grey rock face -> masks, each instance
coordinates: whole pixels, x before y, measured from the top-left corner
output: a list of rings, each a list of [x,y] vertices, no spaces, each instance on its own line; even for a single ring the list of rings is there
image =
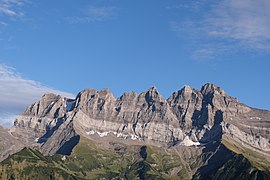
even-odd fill
[[[179,122],[176,117],[172,112],[169,105],[165,99],[159,94],[155,88],[150,88],[149,90],[140,94],[136,94],[135,92],[126,93],[116,100],[108,90],[103,90],[99,92],[94,90],[85,90],[80,93],[79,94],[76,101],[76,113],[74,117],[74,122],[80,125],[85,131],[94,130],[101,132],[105,132],[120,133],[124,136],[132,136],[146,141],[161,142],[165,143],[170,142],[176,139],[182,139],[183,134],[179,126]]]
[[[31,105],[25,110],[21,116],[17,117],[17,118],[14,123],[15,128],[16,127],[29,128],[34,129],[36,133],[37,132],[43,133],[49,128],[47,127],[52,127],[56,125],[57,119],[62,118],[65,116],[66,110],[66,99],[61,97],[62,96],[51,94],[45,94],[41,99],[41,100]]]
[[[10,155],[15,153],[22,149],[24,147],[23,143],[22,143],[15,138],[8,130],[0,126],[0,161],[1,161],[6,158]]]
[[[191,127],[195,125],[195,119],[197,124],[200,122],[198,121],[202,107],[202,105],[203,95],[198,90],[192,89],[188,86],[184,86],[184,88],[178,91],[173,93],[168,99],[169,106],[172,108],[172,113],[173,111],[176,115],[182,128],[188,129],[193,128]]]
[[[94,134],[101,136],[111,135],[127,139],[138,140],[159,145],[173,145],[179,143],[189,146],[190,145],[203,144],[218,140],[224,135],[255,149],[269,154],[270,150],[270,112],[265,110],[259,110],[251,108],[243,104],[239,103],[237,99],[226,94],[221,88],[209,83],[203,86],[201,90],[193,89],[188,86],[184,86],[181,90],[174,92],[168,99],[164,99],[159,93],[155,86],[140,94],[133,92],[125,93],[116,100],[107,88],[100,91],[92,89],[86,89],[80,92],[74,100],[65,98],[52,94],[45,94],[41,100],[28,107],[22,115],[17,118],[12,129],[13,135],[21,138],[24,143],[28,145],[38,144],[44,154],[52,155],[59,151],[64,144],[71,141],[72,138],[79,135],[90,136]]]
[[[66,148],[70,148],[72,149],[78,142],[76,138],[78,135],[75,130],[71,119],[68,119],[62,123],[53,133],[51,136],[46,137],[47,134],[44,135],[45,139],[44,143],[41,147],[41,150],[43,154],[48,155],[53,155],[57,153],[68,155],[69,155],[70,150],[65,148],[64,146],[69,146]]]

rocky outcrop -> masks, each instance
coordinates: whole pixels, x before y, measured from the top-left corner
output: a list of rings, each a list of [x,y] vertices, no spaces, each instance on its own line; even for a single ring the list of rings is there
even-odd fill
[[[93,130],[100,132],[108,132],[120,134],[125,137],[136,138],[146,141],[165,143],[179,140],[183,138],[183,133],[179,126],[179,122],[177,118],[170,109],[170,107],[166,100],[157,91],[154,87],[140,94],[136,94],[135,92],[126,93],[116,100],[115,100],[110,91],[106,90],[102,90],[98,92],[94,90],[83,90],[77,97],[75,108],[74,123],[76,123],[83,128],[86,132]]]
[[[52,94],[45,94],[41,100],[28,107],[22,115],[17,118],[12,129],[12,134],[16,137],[20,137],[25,144],[29,145],[34,144],[39,146],[44,154],[52,155],[60,151],[63,146],[79,135],[90,136],[94,135],[105,136],[111,135],[127,139],[136,140],[157,145],[167,145],[171,146],[179,143],[183,145],[201,145],[220,140],[223,134],[231,137],[237,141],[242,142],[255,149],[269,154],[270,150],[270,128],[270,112],[268,111],[254,109],[241,103],[235,98],[228,95],[220,87],[207,83],[199,90],[186,86],[180,90],[175,92],[167,99],[163,98],[159,93],[155,87],[153,87],[142,93],[138,94],[134,92],[125,93],[120,97],[115,99],[110,91],[106,89],[99,91],[92,89],[86,89],[80,92],[75,99],[68,99]]]
[[[19,150],[23,149],[24,145],[24,144],[19,141],[18,140],[18,139],[11,135],[8,129],[6,129],[1,126],[0,127],[0,161],[1,161],[11,155],[19,151]]]

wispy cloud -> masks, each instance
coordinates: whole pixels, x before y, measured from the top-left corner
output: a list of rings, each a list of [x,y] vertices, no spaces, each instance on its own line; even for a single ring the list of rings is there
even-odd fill
[[[188,34],[193,41],[198,45],[195,53],[201,52],[201,53],[205,52],[205,55],[215,55],[215,52],[222,54],[221,52],[226,53],[236,49],[240,51],[243,50],[265,52],[269,52],[270,48],[270,0],[229,0],[213,1],[209,0],[204,2],[204,4],[193,3],[192,7],[196,7],[196,11],[200,10],[200,15],[198,16],[186,18],[186,20],[180,22],[178,21],[169,22],[172,29],[178,33],[183,33]],[[197,9],[199,4],[202,9]],[[179,6],[179,8],[186,8],[183,6]],[[207,46],[207,51],[205,48]]]
[[[24,16],[24,14],[20,8],[26,1],[27,0],[0,0],[0,14],[5,15],[3,16],[16,17],[20,17]]]
[[[269,22],[270,14],[270,0],[225,0],[220,3],[213,9],[211,13],[205,20],[207,31],[209,36],[224,38],[239,41],[246,44],[252,48],[261,49],[270,49],[270,20]]]
[[[17,113],[5,112],[0,112],[0,124],[4,127],[11,127],[13,124],[14,120],[15,120],[17,115],[15,114]]]
[[[115,16],[116,14],[116,7],[111,6],[109,7],[97,7],[91,6],[84,10],[82,16],[67,17],[68,22],[72,24],[82,23],[86,23],[98,21],[106,20],[111,18]]]
[[[2,26],[6,26],[8,24],[2,21],[0,21],[0,28]]]
[[[181,2],[181,4],[178,4],[167,6],[166,9],[171,10],[183,10],[183,9],[187,10],[192,11],[200,9],[203,4],[204,4],[206,0],[199,0],[201,1],[193,0],[186,0],[185,2]]]
[[[28,105],[41,98],[42,95],[47,92],[51,92],[57,94],[67,97],[75,97],[70,93],[68,93],[61,91],[42,85],[38,82],[30,80],[24,78],[13,68],[0,64],[0,95],[1,93],[0,102],[0,124],[5,124],[10,123],[15,119],[12,119],[14,116],[20,114]]]

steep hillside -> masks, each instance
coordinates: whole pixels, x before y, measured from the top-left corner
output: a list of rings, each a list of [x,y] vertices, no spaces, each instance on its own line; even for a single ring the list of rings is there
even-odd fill
[[[26,148],[19,152],[9,157],[0,163],[0,178],[3,179],[90,179],[269,179],[270,172],[259,170],[251,165],[251,164],[244,156],[235,154],[222,145],[214,146],[210,147],[197,157],[190,158],[190,163],[181,157],[180,150],[174,147],[168,148],[159,148],[155,146],[147,146],[139,144],[124,144],[119,141],[114,141],[101,144],[82,137],[80,142],[73,150],[70,156],[62,155],[44,156],[36,150],[30,148]],[[192,175],[192,168],[198,169],[193,177]],[[205,160],[209,162],[204,165],[200,165]]]
[[[43,156],[50,157],[65,156],[66,160],[62,164],[56,160],[52,160],[54,165],[60,165],[70,177],[91,178],[107,178],[118,177],[166,179],[180,178],[184,179],[199,178],[227,178],[226,172],[235,165],[236,159],[244,164],[235,168],[240,169],[242,173],[253,178],[263,178],[267,177],[270,165],[270,112],[249,107],[241,103],[235,98],[228,95],[220,87],[207,83],[199,90],[185,86],[180,90],[175,92],[167,99],[163,98],[154,86],[141,94],[133,92],[124,93],[121,97],[115,99],[110,91],[106,89],[99,91],[92,89],[86,89],[80,92],[75,99],[69,99],[53,94],[45,94],[40,100],[30,106],[15,120],[14,125],[10,130],[3,130],[2,136],[2,142],[6,145],[4,150],[0,151],[1,157],[5,158],[10,154],[20,151],[24,146],[41,152]],[[237,173],[230,177],[237,177]]]

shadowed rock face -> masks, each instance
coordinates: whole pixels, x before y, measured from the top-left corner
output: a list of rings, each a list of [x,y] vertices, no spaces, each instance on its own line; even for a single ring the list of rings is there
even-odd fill
[[[80,92],[75,99],[68,99],[52,94],[46,94],[37,102],[28,107],[22,115],[17,118],[11,131],[15,137],[20,137],[26,145],[32,145],[36,139],[40,147],[42,152],[47,155],[52,155],[59,151],[60,148],[74,137],[80,135],[89,136],[92,134],[97,134],[101,136],[105,136],[109,134],[129,140],[134,139],[158,145],[174,145],[178,143],[207,143],[218,140],[224,135],[257,151],[268,154],[270,153],[270,135],[269,131],[270,125],[270,111],[254,109],[243,104],[239,103],[237,99],[226,94],[221,88],[209,83],[203,86],[201,90],[193,89],[188,86],[184,86],[181,90],[174,92],[168,99],[164,99],[159,93],[155,86],[140,94],[133,92],[125,93],[116,100],[107,88],[100,91],[92,89],[86,89]]]

